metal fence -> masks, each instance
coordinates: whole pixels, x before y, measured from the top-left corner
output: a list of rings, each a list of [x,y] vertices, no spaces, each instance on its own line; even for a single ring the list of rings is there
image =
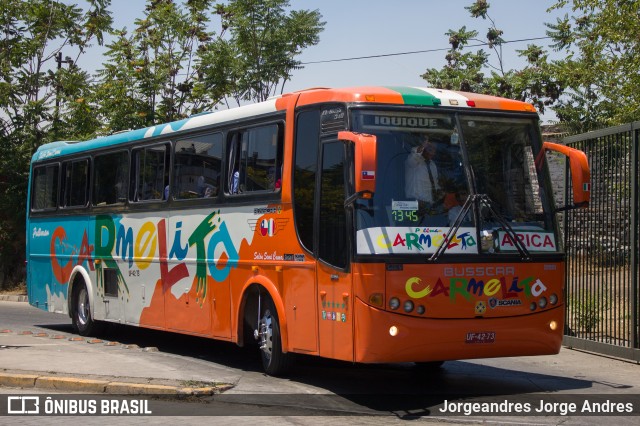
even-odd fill
[[[639,154],[640,121],[630,124],[565,138],[564,142],[568,145],[583,150],[588,156],[591,169],[591,202],[588,209],[571,210],[565,214],[564,223],[565,246],[567,251],[566,320],[564,344],[571,347],[633,360],[640,362],[639,319],[639,298],[640,294],[639,273],[639,175],[640,171]],[[570,194],[565,192],[565,199],[570,199]],[[565,184],[566,191],[570,191],[570,185]]]

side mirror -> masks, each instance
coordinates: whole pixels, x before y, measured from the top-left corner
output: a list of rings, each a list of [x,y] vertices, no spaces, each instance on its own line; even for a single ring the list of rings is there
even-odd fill
[[[535,164],[539,168],[544,160],[545,152],[550,151],[558,152],[568,157],[570,166],[573,194],[573,207],[587,208],[590,200],[590,170],[587,158],[584,152],[567,146],[549,142],[544,142],[541,150],[536,158]]]
[[[375,192],[377,160],[377,140],[376,136],[362,133],[358,133],[347,131],[342,131],[338,133],[338,139],[348,141],[354,143],[355,153],[355,183],[355,194],[363,194],[368,193],[371,195]]]

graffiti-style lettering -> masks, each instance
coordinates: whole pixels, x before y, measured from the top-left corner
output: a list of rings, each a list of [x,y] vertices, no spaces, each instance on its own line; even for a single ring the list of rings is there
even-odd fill
[[[401,234],[397,234],[397,235],[393,244],[395,246],[401,245],[404,246],[406,245],[406,239],[404,239],[399,235]]]
[[[167,260],[166,225],[164,219],[158,222],[158,236],[159,246],[160,268],[163,291],[165,293],[175,284],[182,279],[189,276],[189,272],[185,263],[180,263],[169,270]]]
[[[219,211],[216,211],[207,216],[200,224],[189,238],[188,241],[189,246],[196,246],[196,257],[197,261],[196,272],[196,294],[202,294],[203,299],[206,295],[206,270],[206,255],[205,238],[215,230],[217,226],[215,218]],[[219,222],[220,218],[216,220]]]
[[[88,262],[88,266],[91,271],[95,270],[93,261],[91,253],[92,253],[94,249],[93,245],[89,245],[87,232],[85,229],[83,235],[80,252],[77,263],[79,265],[84,265],[85,262]]]
[[[413,277],[406,281],[405,289],[410,298],[419,299],[428,296],[432,290],[429,284],[423,289],[419,291],[414,291],[414,284],[419,285],[422,280],[417,277]]]
[[[450,301],[455,303],[456,294],[459,294],[468,301],[471,301],[471,296],[466,287],[467,281],[461,278],[452,278],[450,281],[450,288],[449,286],[450,294]]]
[[[58,227],[54,232],[50,244],[50,251],[52,255],[52,267],[54,276],[59,283],[67,283],[70,277],[73,268],[72,257],[65,253],[63,257],[68,258],[64,264],[60,264],[58,256],[59,251],[57,249],[58,246],[65,247],[66,245],[67,236],[64,228]]]
[[[511,288],[507,291],[507,285],[506,276],[490,278],[486,281],[476,278],[450,277],[447,286],[440,277],[433,288],[429,285],[424,286],[420,277],[412,277],[407,280],[405,284],[405,290],[407,295],[414,299],[419,299],[427,297],[432,298],[441,296],[449,298],[452,303],[456,302],[457,296],[461,296],[465,300],[471,302],[473,298],[483,297],[494,298],[500,291],[504,300],[508,299],[517,298],[519,293],[524,292],[524,295],[529,298],[539,296],[547,290],[547,286],[539,279],[531,284],[535,277],[528,277],[519,282],[519,277],[513,277]]]
[[[114,249],[116,232],[115,231],[115,224],[112,218],[106,215],[97,215],[95,225],[95,239],[96,237],[95,250],[96,258],[101,260],[102,262],[100,267],[115,270],[119,287],[125,295],[129,296],[129,290],[125,280],[116,262],[111,255]],[[99,272],[97,278],[97,286],[100,291],[104,291],[104,283],[102,280],[102,273]]]
[[[188,244],[183,247],[181,245],[182,236],[181,235],[181,230],[182,222],[178,221],[176,224],[176,231],[173,243],[171,250],[169,254],[169,258],[172,259],[174,258],[178,260],[183,260],[186,256],[188,252]]]
[[[209,271],[214,280],[221,282],[227,278],[232,268],[236,268],[239,262],[239,254],[234,246],[227,228],[226,223],[222,223],[218,231],[212,237],[209,242],[208,253],[211,259],[215,254],[215,250],[218,245],[222,244],[228,259],[225,266],[221,269],[218,269],[217,262],[209,264]]]
[[[125,229],[125,226],[120,226],[117,233],[116,240],[116,255],[121,255],[122,260],[124,261],[128,260],[129,267],[133,267],[133,232],[132,228]]]
[[[539,278],[531,287],[531,294],[535,297],[537,297],[543,293],[547,288],[542,282]]]
[[[449,288],[446,287],[443,283],[441,279],[438,279],[438,280],[435,285],[434,290],[431,295],[431,297],[435,297],[439,295],[439,294],[443,294],[447,297],[449,297]]]
[[[143,270],[149,267],[156,253],[158,239],[155,225],[151,222],[145,222],[141,227],[137,234],[134,247],[134,253],[137,266],[142,270]]]
[[[492,296],[496,294],[501,288],[501,284],[500,280],[494,278],[488,281],[485,286],[484,293],[484,294],[488,296]]]

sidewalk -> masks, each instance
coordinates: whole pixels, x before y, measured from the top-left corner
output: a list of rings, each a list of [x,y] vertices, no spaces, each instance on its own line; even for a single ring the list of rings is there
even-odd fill
[[[6,295],[0,294],[0,301],[24,302],[28,302],[28,296],[26,295]]]
[[[41,332],[32,327],[24,330],[0,329],[0,386],[98,394],[161,395],[210,395],[230,389],[232,385],[216,379],[233,381],[238,379],[227,369],[223,368],[210,374],[203,375],[197,359],[190,362],[193,366],[185,368],[183,360],[179,369],[172,365],[175,361],[170,354],[162,354],[154,347],[141,348],[135,345],[126,345],[113,341],[82,337],[72,333],[53,333]],[[0,302],[28,302],[27,295],[0,295]]]
[[[215,381],[192,380],[188,371],[167,368],[167,362],[151,355],[158,352],[155,347],[140,348],[135,345],[124,345],[117,342],[91,338],[86,338],[65,333],[53,334],[19,330],[1,329],[0,337],[0,386],[98,394],[157,395],[210,395],[230,389],[232,385]],[[221,377],[232,378],[228,372],[224,372]],[[108,369],[109,375],[99,374]]]

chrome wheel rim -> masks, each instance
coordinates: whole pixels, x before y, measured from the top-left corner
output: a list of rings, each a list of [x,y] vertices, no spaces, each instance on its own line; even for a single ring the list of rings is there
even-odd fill
[[[270,310],[267,309],[264,314],[260,321],[259,337],[260,339],[260,348],[263,354],[267,360],[270,360],[271,358],[273,347],[273,337],[272,316]]]
[[[79,293],[78,297],[77,306],[77,316],[78,320],[81,325],[86,325],[88,321],[90,316],[89,303],[88,292],[87,294],[86,288],[82,288]]]

